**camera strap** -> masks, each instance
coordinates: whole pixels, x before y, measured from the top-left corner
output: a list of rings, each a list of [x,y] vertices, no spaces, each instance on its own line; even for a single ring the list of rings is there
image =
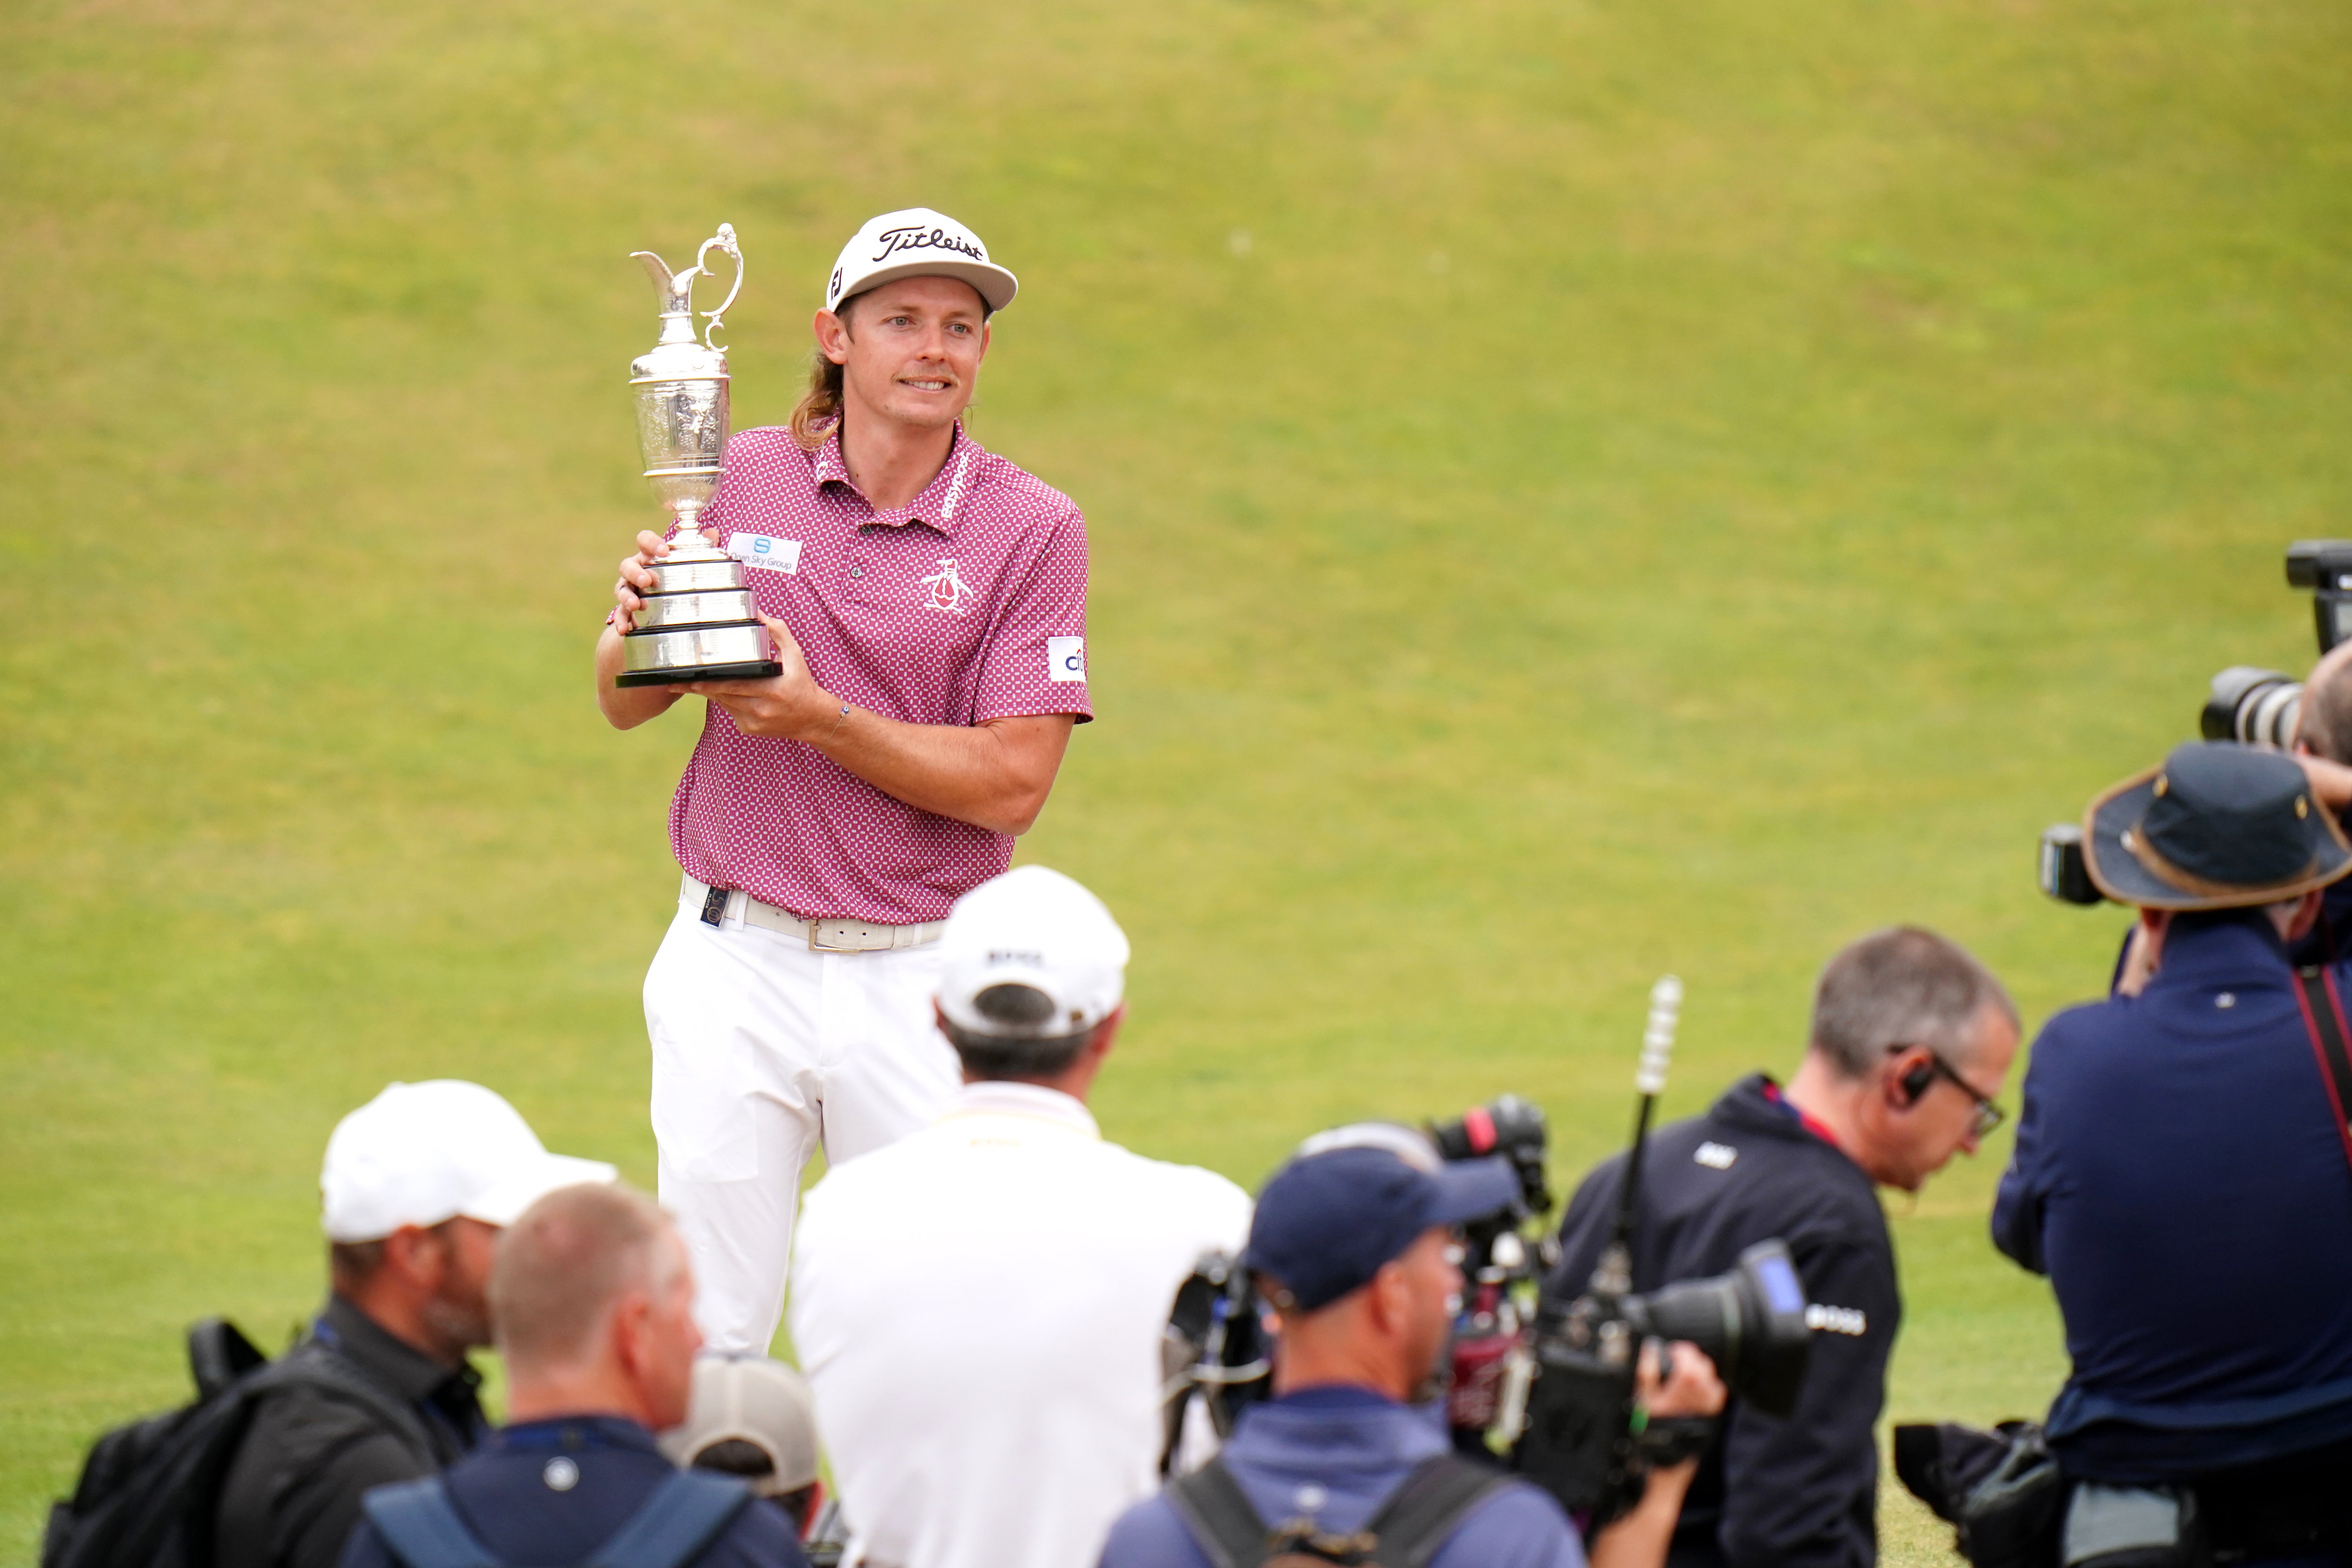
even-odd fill
[[[2313,964],[2298,971],[2298,998],[2308,1034],[2319,1062],[2336,1131],[2343,1141],[2348,1163],[2352,1163],[2352,1121],[2347,1121],[2347,1108],[2352,1104],[2352,1030],[2347,1030],[2345,1013],[2329,968]]]

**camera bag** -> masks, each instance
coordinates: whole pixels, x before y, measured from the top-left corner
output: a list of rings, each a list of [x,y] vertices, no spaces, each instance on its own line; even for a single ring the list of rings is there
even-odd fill
[[[1345,1535],[1322,1532],[1307,1521],[1291,1521],[1269,1530],[1221,1457],[1170,1484],[1165,1494],[1213,1568],[1325,1568],[1333,1563],[1356,1568],[1423,1568],[1472,1509],[1512,1478],[1492,1467],[1448,1451],[1416,1466],[1360,1531]]]

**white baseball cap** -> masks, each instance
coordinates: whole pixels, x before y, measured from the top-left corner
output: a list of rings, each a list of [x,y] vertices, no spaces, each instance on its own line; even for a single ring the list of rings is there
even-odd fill
[[[716,1444],[730,1440],[747,1442],[768,1455],[772,1472],[754,1484],[760,1495],[777,1496],[803,1489],[819,1479],[818,1447],[813,1398],[805,1379],[791,1367],[765,1356],[704,1355],[695,1363],[688,1415],[683,1424],[658,1436],[657,1446],[675,1466],[690,1467],[698,1455]]]
[[[950,1022],[975,1034],[997,1037],[1061,1037],[1091,1029],[1118,1006],[1123,994],[1123,971],[1131,951],[1127,938],[1102,901],[1076,880],[1045,867],[1025,865],[982,884],[955,903],[941,935],[940,1006]],[[980,1012],[975,998],[990,987],[1008,984],[1032,986],[1051,1000],[1054,1010],[1033,1028],[1014,1031]]]
[[[968,282],[979,292],[991,313],[1004,309],[1017,294],[1017,279],[1012,272],[990,260],[985,246],[972,231],[945,215],[926,207],[885,213],[864,225],[840,252],[825,289],[824,309],[835,311],[844,300],[892,280],[911,276],[946,276]]]
[[[551,1154],[518,1111],[498,1093],[472,1082],[442,1079],[412,1084],[396,1082],[340,1121],[328,1142],[321,1176],[323,1229],[331,1241],[356,1243],[381,1239],[404,1226],[430,1226],[461,1215],[501,1227],[510,1225],[539,1197],[562,1186],[614,1181],[618,1173],[612,1163]]]

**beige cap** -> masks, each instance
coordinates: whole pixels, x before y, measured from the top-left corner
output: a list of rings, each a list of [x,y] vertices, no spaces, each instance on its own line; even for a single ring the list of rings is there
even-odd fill
[[[656,1440],[662,1452],[679,1468],[690,1467],[696,1456],[716,1444],[730,1440],[746,1441],[769,1455],[774,1474],[754,1487],[762,1495],[776,1496],[802,1489],[819,1479],[818,1448],[812,1395],[804,1378],[793,1368],[767,1357],[702,1356],[695,1365],[688,1416],[683,1424],[662,1433]]]

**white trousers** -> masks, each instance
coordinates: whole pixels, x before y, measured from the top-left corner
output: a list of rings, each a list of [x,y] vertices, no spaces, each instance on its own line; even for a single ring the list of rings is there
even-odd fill
[[[646,978],[644,996],[652,1051],[651,1117],[658,1146],[658,1198],[675,1215],[698,1284],[695,1315],[711,1351],[764,1355],[780,1321],[802,1173],[820,1143],[833,1163],[881,1146],[932,1121],[961,1084],[960,1064],[931,1015],[939,969],[938,945],[885,952],[813,952],[803,940],[746,925],[731,916],[717,928],[699,920],[700,901],[684,900]]]

